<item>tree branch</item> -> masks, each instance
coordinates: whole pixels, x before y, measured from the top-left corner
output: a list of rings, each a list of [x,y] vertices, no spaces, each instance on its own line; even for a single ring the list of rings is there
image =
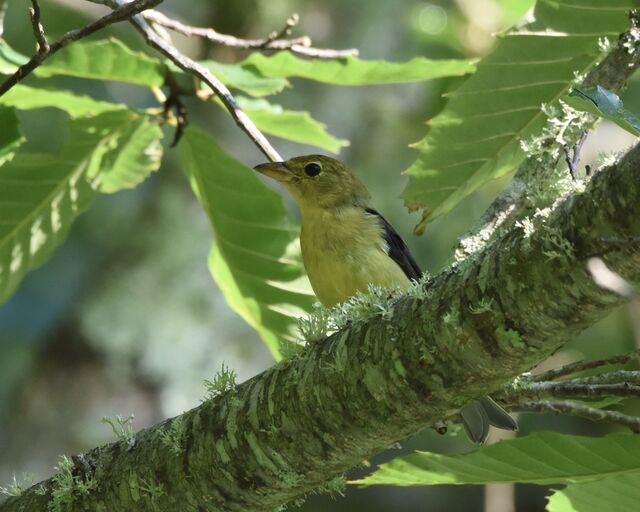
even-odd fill
[[[550,412],[556,414],[564,414],[583,417],[598,422],[617,423],[625,426],[634,432],[640,433],[640,417],[630,416],[620,412],[593,408],[580,403],[568,400],[562,401],[535,400],[523,402],[509,409],[536,412]]]
[[[82,39],[114,23],[127,19],[144,10],[158,5],[163,0],[136,0],[122,5],[109,14],[82,28],[68,32],[60,39],[48,46],[40,21],[39,5],[33,0],[31,20],[39,47],[37,53],[27,62],[19,67],[16,72],[0,84],[0,96],[1,96],[31,73],[49,57],[72,42]]]
[[[526,237],[518,227],[503,234],[492,245],[420,285],[387,308],[375,309],[367,321],[355,318],[349,326],[227,392],[178,417],[137,433],[133,439],[90,450],[72,470],[72,477],[91,490],[75,493],[73,500],[79,510],[180,510],[202,507],[219,510],[269,510],[302,496],[386,447],[444,419],[454,417],[469,401],[500,389],[559,349],[568,339],[605,316],[625,299],[596,285],[586,268],[586,260],[606,235],[623,241],[640,233],[640,146],[636,146],[617,164],[596,174],[583,192],[561,202],[545,217],[536,217]],[[1,512],[20,510],[43,511],[60,490],[60,478],[47,480],[0,505]],[[607,265],[633,284],[640,282],[640,251],[633,244],[620,246],[605,255]]]
[[[640,348],[627,354],[604,359],[594,360],[579,361],[546,371],[531,377],[532,381],[548,381],[553,380],[587,370],[612,365],[622,365],[634,360],[639,362],[640,358]]]
[[[535,212],[536,208],[545,208],[555,199],[575,190],[575,180],[570,180],[569,170],[557,166],[564,155],[557,149],[562,145],[573,145],[585,131],[595,123],[594,118],[580,114],[577,118],[571,113],[566,113],[560,125],[556,116],[551,114],[546,131],[551,135],[539,143],[540,148],[522,162],[516,171],[513,178],[485,212],[471,231],[461,238],[456,248],[456,258],[461,260],[485,245],[505,231],[511,228],[516,221]],[[620,36],[615,46],[602,62],[593,68],[588,74],[583,83],[583,87],[592,87],[598,84],[614,92],[620,92],[624,87],[627,80],[640,66],[640,31],[638,27],[640,16],[639,12],[634,11],[630,12],[630,28]]]
[[[271,37],[260,39],[243,39],[220,33],[211,28],[197,27],[187,25],[172,19],[157,11],[146,11],[143,16],[148,21],[189,37],[200,37],[217,44],[240,49],[252,49],[264,51],[286,51],[303,56],[324,59],[335,59],[358,55],[358,50],[354,48],[342,50],[314,48],[309,37],[305,36],[291,39],[283,39],[287,35],[281,32]],[[285,27],[291,27],[288,23]]]

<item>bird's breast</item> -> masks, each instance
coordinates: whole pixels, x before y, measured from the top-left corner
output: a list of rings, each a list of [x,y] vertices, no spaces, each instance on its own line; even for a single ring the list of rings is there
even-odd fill
[[[304,265],[314,292],[322,304],[328,307],[347,300],[358,292],[367,292],[369,284],[390,288],[399,287],[406,289],[411,283],[402,270],[387,254],[388,249],[382,235],[382,229],[376,219],[366,215],[362,209],[353,207],[335,214],[323,211],[303,212],[301,243]]]

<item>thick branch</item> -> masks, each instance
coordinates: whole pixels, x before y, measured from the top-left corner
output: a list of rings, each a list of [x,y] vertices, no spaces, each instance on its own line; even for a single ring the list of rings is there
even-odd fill
[[[624,240],[640,233],[640,145],[629,152],[620,163],[595,175],[584,192],[566,199],[546,218],[537,217],[527,235],[515,228],[466,261],[442,273],[396,302],[392,309],[365,322],[357,322],[290,359],[186,413],[136,435],[134,442],[121,442],[89,451],[75,469],[77,479],[94,482],[90,493],[75,497],[79,510],[198,510],[270,510],[310,491],[390,445],[455,414],[471,400],[498,390],[560,348],[565,342],[624,302],[620,297],[597,286],[586,268],[586,258],[600,246],[603,236]],[[621,246],[603,256],[608,266],[635,285],[640,281],[640,251],[633,244]],[[2,512],[18,510],[45,511],[56,485],[51,479],[0,506]]]
[[[66,46],[70,43],[88,36],[114,23],[128,19],[140,12],[160,4],[163,0],[136,0],[122,5],[109,14],[82,28],[68,32],[59,40],[48,45],[40,22],[39,7],[36,10],[37,2],[33,2],[32,24],[39,46],[38,52],[27,62],[19,67],[16,72],[0,84],[0,96],[1,96],[31,73],[49,57]]]

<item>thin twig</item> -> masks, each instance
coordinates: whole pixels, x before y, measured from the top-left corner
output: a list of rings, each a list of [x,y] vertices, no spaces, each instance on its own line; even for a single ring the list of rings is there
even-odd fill
[[[506,396],[505,401],[515,403],[525,398],[541,399],[546,398],[563,398],[567,397],[582,398],[603,398],[612,396],[623,397],[640,396],[640,386],[628,382],[606,383],[590,383],[582,381],[570,381],[568,382],[533,382],[514,389],[513,394],[519,399],[514,401],[512,397]]]
[[[588,131],[583,131],[579,139],[573,146],[572,150],[573,154],[571,156],[571,150],[568,144],[564,144],[563,147],[565,154],[565,160],[568,166],[571,176],[574,181],[578,181],[578,166],[580,159],[580,152],[583,145],[588,135]]]
[[[179,52],[175,47],[157,34],[145,20],[142,15],[135,15],[129,20],[143,36],[148,45],[157,50],[184,71],[194,75],[208,85],[221,100],[239,127],[243,130],[270,161],[281,161],[282,158],[265,137],[258,129],[245,112],[241,110],[235,99],[226,86],[207,69],[188,57]],[[122,4],[122,0],[98,0],[98,3],[103,3],[113,8],[119,8]]]
[[[625,426],[634,432],[640,433],[640,417],[630,416],[620,412],[593,408],[580,403],[568,400],[557,401],[539,400],[531,400],[509,407],[509,409],[538,412],[550,412],[556,414],[565,414],[583,417],[596,422],[602,422],[617,423]]]
[[[46,54],[51,50],[47,40],[41,20],[41,14],[38,0],[31,0],[32,6],[29,10],[33,32],[38,45],[38,53],[42,53]]]
[[[268,47],[270,43],[276,40],[282,40],[287,38],[290,34],[293,27],[299,23],[299,15],[295,13],[288,18],[284,27],[279,31],[275,31],[270,34],[265,40],[265,41],[261,47],[261,49]]]
[[[0,84],[0,96],[1,96],[31,73],[49,57],[70,43],[88,36],[114,23],[127,19],[144,10],[157,5],[163,0],[135,0],[129,3],[123,4],[109,14],[82,28],[68,32],[57,41],[49,45],[48,51],[39,51],[26,63],[22,65],[8,78]]]
[[[579,384],[600,384],[623,383],[638,385],[640,385],[640,371],[619,370],[617,371],[611,372],[585,377],[574,379],[570,381]]]
[[[626,364],[632,360],[640,358],[640,348],[630,353],[605,359],[586,361],[578,361],[558,368],[552,369],[530,377],[530,381],[544,381],[555,380],[559,378],[590,369],[597,368],[603,366],[618,364]]]
[[[353,48],[344,50],[323,49],[311,47],[311,39],[306,36],[289,39],[274,38],[248,39],[238,38],[234,36],[220,33],[210,28],[190,26],[174,20],[159,12],[154,10],[143,13],[144,18],[148,21],[189,37],[201,37],[219,45],[240,49],[249,49],[279,51],[289,51],[294,54],[321,59],[335,59],[358,55],[358,50]]]

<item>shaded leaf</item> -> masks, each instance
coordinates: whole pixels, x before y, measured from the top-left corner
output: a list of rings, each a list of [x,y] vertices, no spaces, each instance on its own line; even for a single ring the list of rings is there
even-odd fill
[[[103,40],[93,41],[80,41],[69,45],[48,59],[33,72],[38,76],[45,77],[61,75],[93,79],[118,81],[147,86],[160,86],[164,83],[165,67],[161,61],[130,49],[122,42],[113,38]]]
[[[37,109],[47,107],[54,107],[66,111],[71,117],[75,117],[89,115],[94,115],[113,110],[122,110],[127,108],[125,105],[96,100],[90,97],[61,90],[39,88],[18,84],[10,89],[9,91],[0,97],[0,104],[11,106],[15,107],[20,110],[26,110]]]
[[[600,58],[599,39],[606,36],[615,37],[628,26],[626,10],[634,6],[634,0],[621,0],[594,4],[594,0],[574,0],[570,1],[538,0],[535,10],[535,22],[522,30],[507,34],[500,39],[495,50],[478,64],[477,71],[460,88],[449,94],[449,100],[443,111],[429,122],[430,129],[426,137],[415,145],[419,152],[418,159],[406,172],[410,180],[402,196],[410,209],[424,209],[421,227],[429,220],[448,212],[465,197],[484,184],[513,170],[525,158],[519,143],[541,132],[546,119],[541,106],[554,102],[567,93],[576,73],[586,73]]]
[[[587,112],[612,121],[622,128],[635,136],[640,136],[640,120],[636,116],[625,109],[623,103],[616,94],[598,85],[595,88],[582,90],[576,88],[567,96],[563,98],[566,103],[577,110]]]
[[[255,173],[225,153],[209,135],[195,128],[188,128],[179,146],[181,161],[193,187],[211,222],[216,239],[209,260],[210,270],[230,306],[258,332],[276,359],[281,357],[282,341],[293,340],[295,318],[311,308],[314,299],[303,269],[298,239],[298,227],[286,210],[279,194],[262,183]]]
[[[464,60],[434,60],[418,57],[402,63],[390,62],[379,60],[364,60],[354,57],[330,60],[311,60],[299,58],[288,52],[281,52],[269,57],[255,52],[241,63],[242,67],[256,71],[268,77],[299,77],[321,82],[349,86],[373,84],[381,84],[420,81],[451,76],[460,76],[475,71],[475,66],[472,62]]]
[[[246,112],[259,129],[263,132],[296,142],[322,148],[334,153],[339,152],[340,148],[349,144],[349,140],[337,139],[326,131],[326,125],[313,119],[308,112],[284,110],[280,105],[271,104],[265,100],[254,100],[238,97],[237,100],[242,109]]]
[[[469,453],[457,455],[444,455],[427,452],[416,452],[407,456],[397,458],[383,465],[374,473],[352,483],[367,485],[377,484],[403,486],[446,484],[480,484],[498,482],[513,482],[543,484],[584,482],[602,478],[609,475],[636,474],[640,471],[640,437],[634,434],[618,433],[599,438],[594,438],[543,432],[521,438],[517,438],[482,447]]]
[[[551,495],[546,510],[550,512],[617,512],[637,510],[640,503],[640,471],[635,473],[608,477],[593,482],[568,485],[565,489],[556,491]]]
[[[17,117],[13,108],[11,108],[0,106],[0,166],[12,157],[16,150],[25,140],[19,129],[19,122]]]
[[[254,70],[248,69],[236,64],[225,64],[212,61],[202,61],[199,63],[207,68],[221,81],[228,87],[240,90],[252,96],[258,97],[271,95],[279,92],[289,85],[288,81],[284,78],[264,76]]]

